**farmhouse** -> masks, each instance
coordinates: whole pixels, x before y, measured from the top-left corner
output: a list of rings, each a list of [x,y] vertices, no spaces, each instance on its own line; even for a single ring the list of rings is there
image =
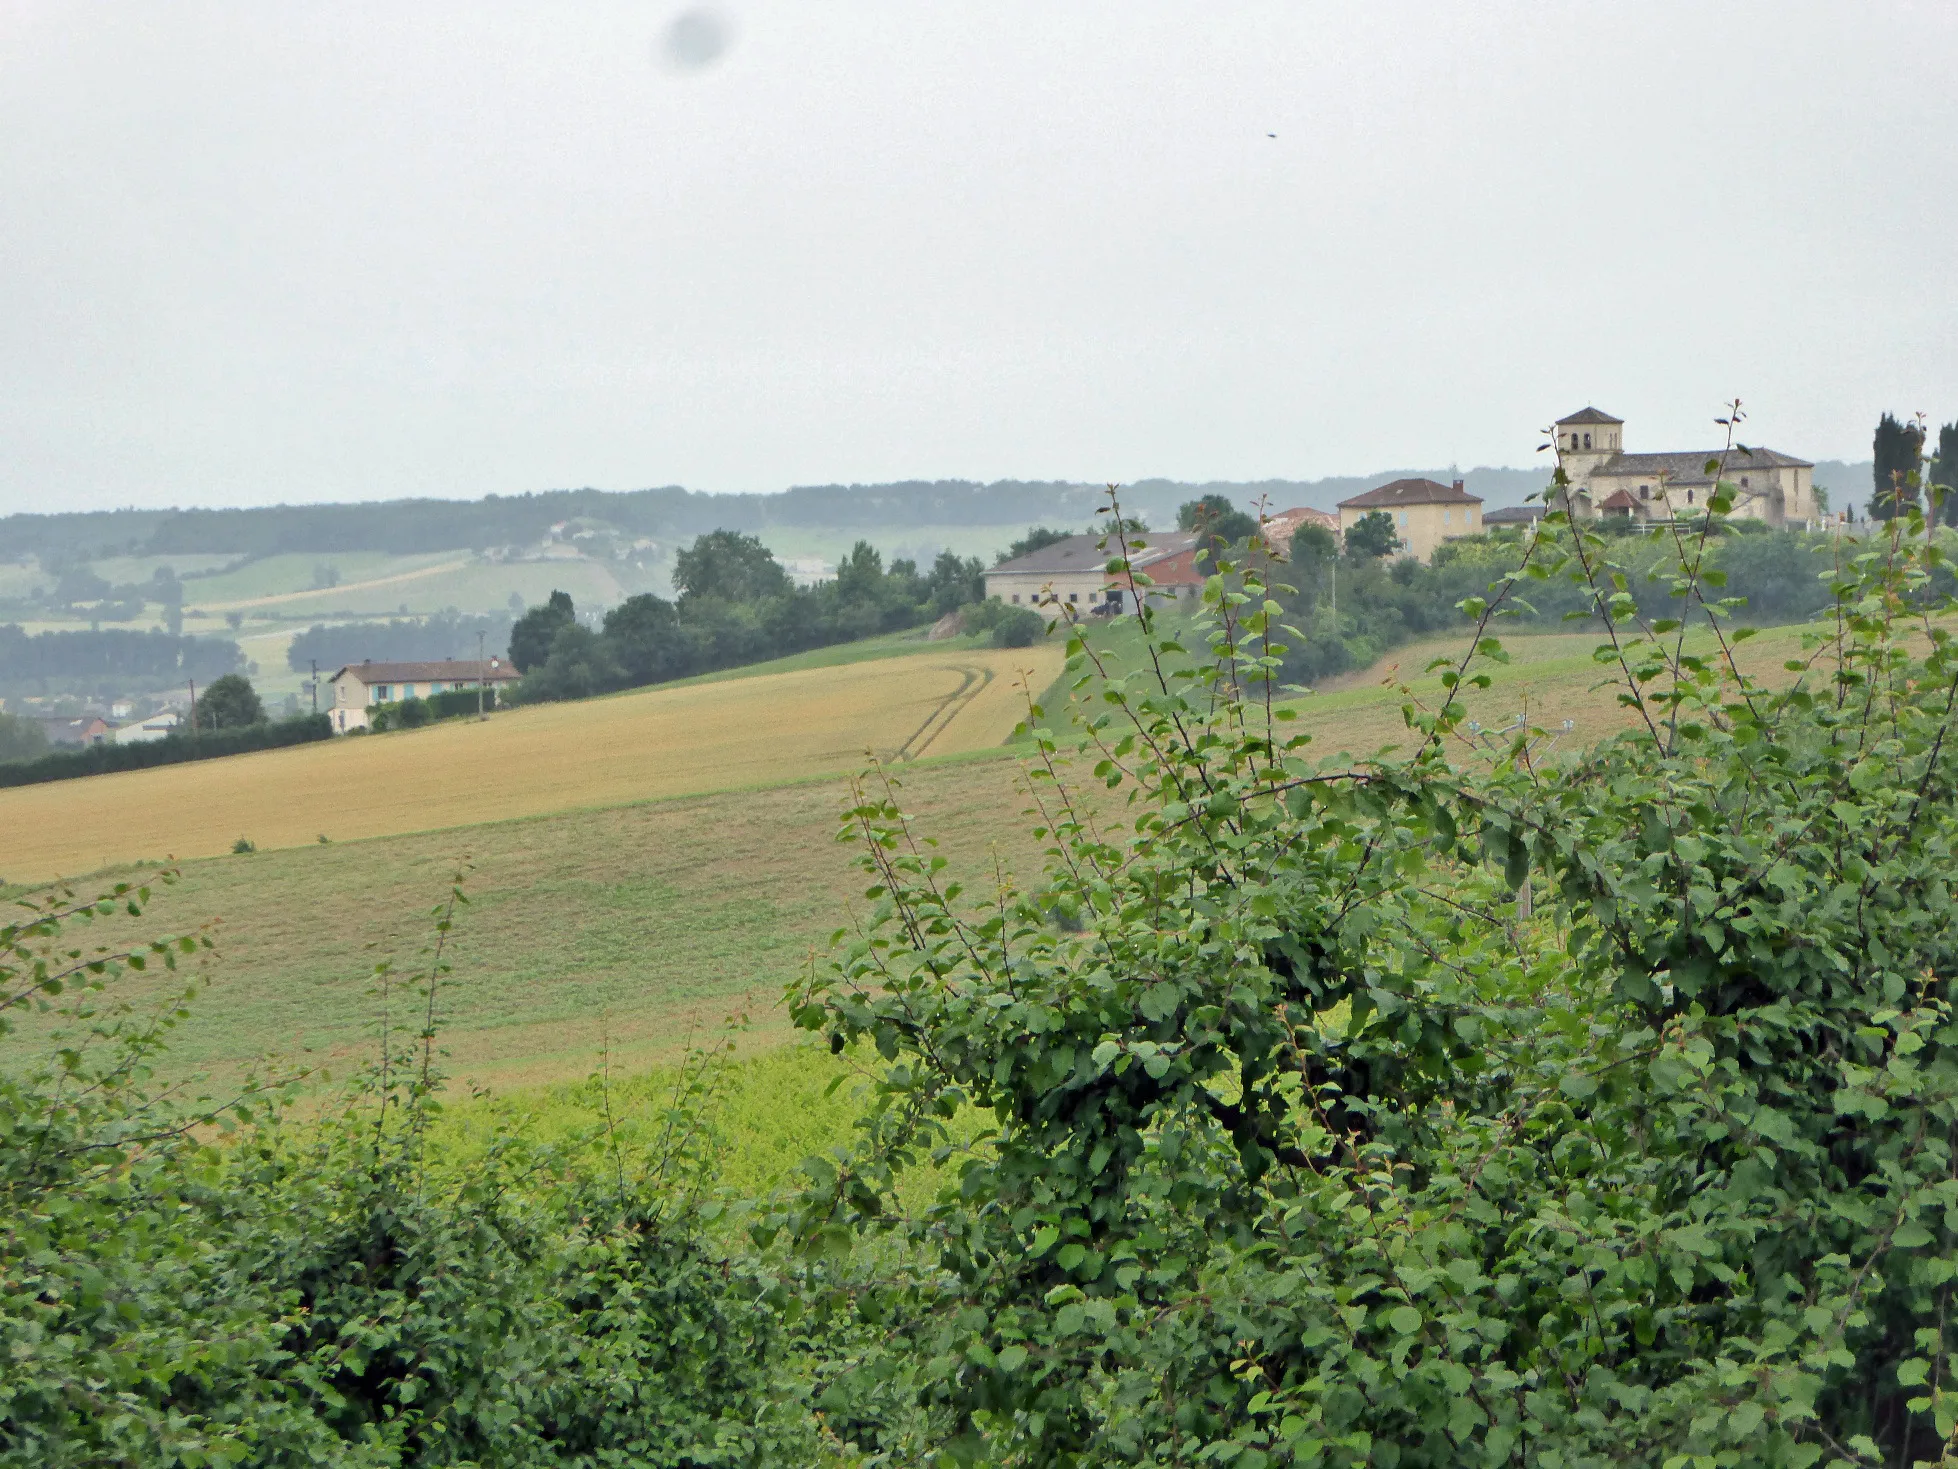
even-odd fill
[[[1110,614],[1132,609],[1125,575],[1108,573],[1108,562],[1122,555],[1120,547],[1104,546],[1102,535],[1094,533],[1072,536],[996,566],[986,574],[986,594],[1008,604],[1034,607],[1051,621],[1059,617],[1064,606],[1078,614]],[[1130,539],[1145,542],[1141,549],[1128,551],[1129,567],[1156,583],[1150,590],[1151,600],[1191,599],[1199,595],[1206,576],[1195,565],[1199,537],[1195,532],[1138,532]]]
[[[1481,498],[1467,493],[1460,479],[1447,486],[1425,478],[1403,478],[1339,502],[1339,519],[1342,536],[1367,515],[1377,512],[1387,513],[1395,522],[1401,553],[1426,562],[1444,540],[1482,533]]]
[[[1725,459],[1718,478],[1734,488],[1733,519],[1754,519],[1779,528],[1816,521],[1811,463],[1764,447],[1631,454],[1622,451],[1623,420],[1588,406],[1556,423],[1555,438],[1560,462],[1571,482],[1561,505],[1577,518],[1616,517],[1633,520],[1668,520],[1703,509],[1716,481],[1707,464]]]
[[[1066,605],[1079,614],[1105,615],[1134,610],[1125,574],[1110,574],[1105,567],[1121,552],[1103,546],[1100,534],[1092,533],[1068,538],[996,566],[986,574],[986,595],[1004,602],[1038,608],[1052,621]],[[1130,537],[1145,544],[1127,554],[1131,570],[1147,575],[1153,584],[1148,590],[1151,601],[1197,600],[1209,573],[1208,558],[1199,566],[1200,536],[1195,531],[1139,532]],[[1338,532],[1338,523],[1329,513],[1307,507],[1296,507],[1265,518],[1261,529],[1269,544],[1283,555],[1297,529],[1311,523]]]
[[[517,679],[517,671],[504,660],[494,657],[485,662],[473,660],[380,663],[368,661],[344,667],[332,676],[330,718],[337,733],[369,728],[369,712],[374,706],[461,689],[485,687],[492,691]]]

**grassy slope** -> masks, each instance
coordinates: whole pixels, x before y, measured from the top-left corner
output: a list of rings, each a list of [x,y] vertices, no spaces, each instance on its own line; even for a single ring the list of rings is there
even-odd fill
[[[228,1069],[263,1051],[306,1045],[340,1064],[361,1052],[376,1009],[367,993],[372,963],[389,952],[411,962],[455,862],[466,855],[476,864],[456,939],[450,1041],[458,1073],[504,1091],[585,1076],[608,1032],[617,1061],[628,1069],[667,1057],[744,1003],[759,1022],[752,1041],[772,1044],[785,1032],[773,1005],[783,984],[824,944],[864,882],[833,838],[846,786],[833,777],[792,784],[193,862],[157,919],[170,926],[219,917],[223,962],[179,1053],[186,1062]],[[962,873],[983,883],[995,850],[1023,877],[1038,867],[1012,759],[981,757],[908,766],[906,800]],[[1515,662],[1495,670],[1495,688],[1470,700],[1478,716],[1494,724],[1528,699],[1545,721],[1575,717],[1580,741],[1622,726],[1627,715],[1598,684],[1590,633],[1515,639]],[[1406,648],[1363,681],[1300,701],[1301,722],[1327,754],[1405,742],[1400,691],[1384,681],[1397,664],[1429,698],[1440,695],[1435,676],[1414,673],[1458,640]],[[1774,667],[1799,645],[1799,633],[1783,628],[1750,644],[1756,667]],[[574,707],[589,712],[624,700]]]
[[[738,1007],[751,1009],[763,1039],[779,1039],[784,1024],[773,1008],[783,986],[825,944],[866,882],[836,835],[848,785],[834,778],[793,785],[193,862],[143,922],[141,931],[186,929],[216,919],[220,954],[211,986],[173,1053],[182,1065],[230,1070],[267,1051],[311,1054],[337,1067],[363,1052],[379,1007],[370,993],[374,963],[392,956],[404,970],[415,965],[457,862],[473,862],[450,956],[455,968],[443,1007],[453,1016],[448,1038],[458,1074],[502,1087],[585,1075],[605,1038],[629,1066],[668,1056]],[[909,766],[904,797],[963,871],[990,871],[995,847],[1018,872],[1031,877],[1039,852],[1024,832],[1015,762],[998,756]],[[120,921],[101,928],[106,943]]]
[[[495,819],[781,782],[855,769],[868,751],[914,755],[998,747],[1023,715],[1018,673],[1030,667],[1039,686],[1059,667],[1059,649],[978,652],[956,650],[686,687],[656,688],[594,701],[511,710],[485,722],[453,721],[419,730],[344,739],[291,749],[0,791],[0,874],[31,881],[145,858],[216,856],[242,835],[264,848],[469,825]]]

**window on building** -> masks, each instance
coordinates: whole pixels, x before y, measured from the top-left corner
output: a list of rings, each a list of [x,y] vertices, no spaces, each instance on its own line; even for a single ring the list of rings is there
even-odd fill
[[[1688,505],[1694,504],[1694,490],[1688,489],[1686,493],[1686,500]]]
[[[1079,597],[1078,593],[1074,592],[1070,592],[1068,595],[1068,601],[1071,603],[1078,603]]]
[[[1013,604],[1017,605],[1020,603],[1021,599],[1019,594],[1013,594],[1011,599]]]
[[[1649,500],[1650,496],[1650,488],[1646,485],[1640,485],[1638,489],[1639,498],[1642,500]]]
[[[1740,484],[1744,488],[1748,487],[1750,482],[1748,476],[1743,475],[1740,480]]]
[[[1449,509],[1443,508],[1441,519],[1444,525],[1449,524],[1451,513]]]
[[[1408,524],[1408,512],[1403,510],[1398,513],[1398,523],[1400,527],[1405,528]]]
[[[390,686],[384,685],[375,685],[372,691],[372,701],[377,702],[384,702],[390,699]]]
[[[1584,448],[1588,450],[1592,447],[1592,436],[1588,433],[1583,436]]]
[[[1574,451],[1579,448],[1579,435],[1575,432],[1570,433],[1570,449]]]

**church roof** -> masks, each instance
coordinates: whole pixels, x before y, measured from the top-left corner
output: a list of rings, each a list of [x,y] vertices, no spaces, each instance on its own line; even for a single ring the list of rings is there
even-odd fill
[[[1720,460],[1727,451],[1717,450],[1615,454],[1592,471],[1589,478],[1635,478],[1656,479],[1662,476],[1670,485],[1710,485],[1715,477],[1704,468],[1708,462]],[[1725,477],[1731,482],[1751,470],[1785,467],[1814,467],[1808,462],[1764,447],[1755,447],[1745,454],[1736,449],[1726,456]]]
[[[1481,498],[1466,493],[1459,480],[1451,487],[1423,478],[1403,478],[1339,502],[1340,508],[1370,509],[1434,503],[1455,504],[1481,504]]]
[[[1600,503],[1600,509],[1637,509],[1640,502],[1627,490],[1621,487]]]
[[[1577,412],[1557,421],[1558,425],[1618,425],[1623,423],[1622,419],[1607,414],[1592,406],[1587,406]]]

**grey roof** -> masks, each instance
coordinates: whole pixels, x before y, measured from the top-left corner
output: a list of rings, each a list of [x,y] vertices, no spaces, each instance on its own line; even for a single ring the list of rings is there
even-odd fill
[[[1623,420],[1603,412],[1595,407],[1587,406],[1577,412],[1557,421],[1558,425],[1596,425],[1600,424],[1617,425],[1622,424]]]
[[[1704,468],[1708,462],[1726,456],[1725,477],[1732,482],[1750,470],[1783,467],[1814,467],[1808,462],[1770,449],[1756,447],[1744,455],[1737,449],[1729,453],[1723,450],[1615,454],[1591,471],[1589,478],[1640,479],[1654,480],[1662,476],[1669,484],[1682,485],[1710,485],[1714,478]]]
[[[1480,497],[1467,494],[1458,481],[1453,487],[1422,478],[1403,478],[1341,501],[1340,508],[1366,509],[1431,503],[1460,504],[1482,504]]]
[[[477,660],[454,660],[411,662],[365,662],[344,666],[332,675],[334,680],[348,673],[366,685],[414,682],[449,682],[484,678],[489,682],[516,679],[520,674],[507,660],[492,658],[486,664]]]
[[[1119,546],[1102,546],[1103,537],[1095,532],[1070,537],[993,567],[987,574],[1025,574],[1047,576],[1069,573],[1092,573],[1104,569],[1108,561],[1124,554]],[[1198,543],[1197,532],[1141,532],[1129,538],[1145,542],[1144,549],[1127,552],[1131,569],[1140,570],[1150,564],[1189,549]]]
[[[1540,503],[1502,508],[1487,512],[1482,516],[1484,525],[1529,524],[1539,521],[1546,512],[1546,507]]]

